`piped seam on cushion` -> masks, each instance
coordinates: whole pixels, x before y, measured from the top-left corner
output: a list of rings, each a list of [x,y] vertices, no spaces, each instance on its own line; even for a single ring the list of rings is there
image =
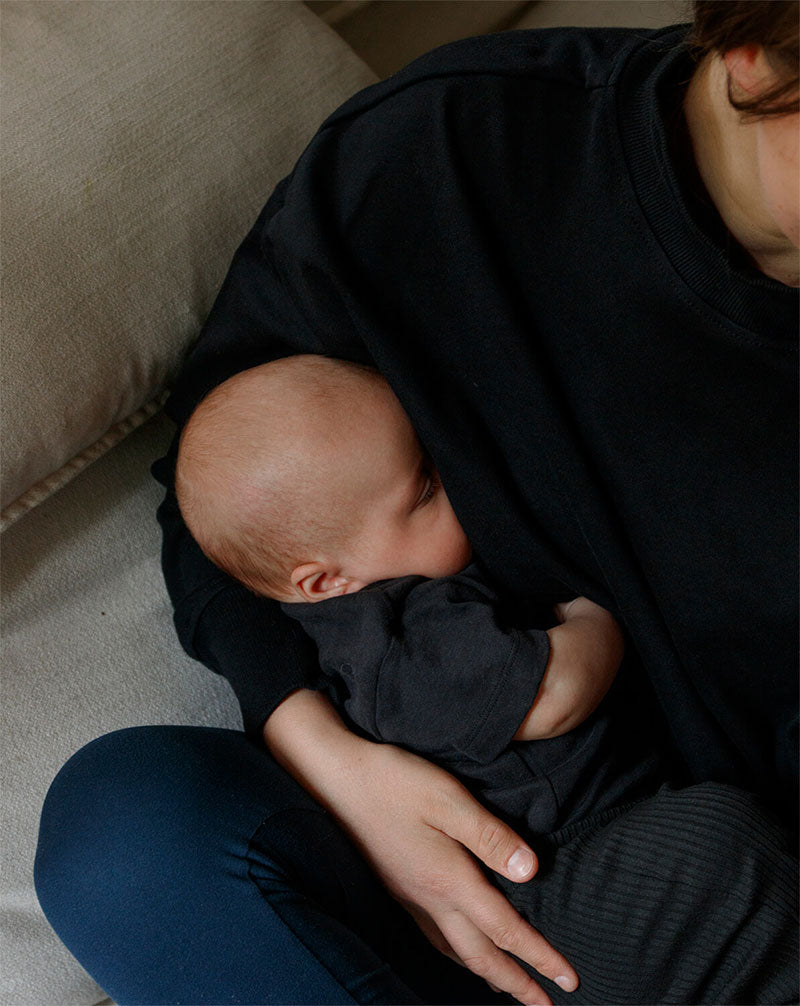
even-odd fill
[[[0,514],[0,532],[4,531],[26,513],[33,509],[60,489],[154,415],[162,408],[168,396],[166,389],[126,418],[115,424],[102,436],[92,444],[76,455],[54,472],[37,482],[6,507]]]

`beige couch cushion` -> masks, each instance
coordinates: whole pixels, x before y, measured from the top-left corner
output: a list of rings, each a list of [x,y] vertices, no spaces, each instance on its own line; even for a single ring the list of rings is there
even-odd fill
[[[152,413],[209,308],[235,248],[277,180],[289,170],[319,122],[354,91],[374,81],[372,73],[303,4],[219,0],[22,2],[3,0],[0,62],[2,69],[2,297],[3,319],[2,402],[3,449],[2,500],[4,526],[47,496]]]
[[[460,38],[505,30],[516,26],[516,21],[533,5],[527,0],[404,0],[386,3],[382,0],[307,0],[308,7],[329,23],[381,78],[390,75],[421,55],[438,46]]]

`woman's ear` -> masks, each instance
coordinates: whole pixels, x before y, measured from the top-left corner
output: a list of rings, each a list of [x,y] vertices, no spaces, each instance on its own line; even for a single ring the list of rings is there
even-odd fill
[[[359,589],[353,582],[341,574],[334,564],[320,561],[301,564],[294,569],[291,575],[291,581],[295,592],[299,595],[298,600],[311,603],[323,600]]]
[[[758,96],[774,83],[775,74],[768,61],[762,46],[755,44],[748,44],[729,50],[723,57],[729,80],[729,94],[735,99],[748,99]]]

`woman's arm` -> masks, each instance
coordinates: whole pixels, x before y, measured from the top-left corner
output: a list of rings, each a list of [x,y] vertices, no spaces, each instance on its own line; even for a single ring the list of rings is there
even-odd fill
[[[393,896],[409,911],[434,946],[523,1003],[550,1003],[548,996],[508,954],[514,954],[567,990],[577,988],[578,978],[564,957],[548,945],[544,938],[516,913],[501,893],[488,882],[470,852],[490,868],[514,881],[531,880],[537,867],[534,853],[509,827],[485,810],[454,777],[427,761],[392,745],[371,743],[350,733],[324,695],[301,689],[288,696],[268,718],[263,736],[274,757],[333,815],[346,830]]]
[[[624,637],[614,617],[605,609],[582,596],[570,602],[557,605],[555,611],[562,624],[548,631],[550,654],[546,670],[533,705],[514,736],[516,741],[544,739],[563,735],[578,726],[597,708],[613,682],[624,654]]]

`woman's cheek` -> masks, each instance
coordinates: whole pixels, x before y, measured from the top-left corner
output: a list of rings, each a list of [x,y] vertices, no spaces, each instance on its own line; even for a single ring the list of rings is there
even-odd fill
[[[796,247],[800,247],[800,114],[772,118],[759,121],[759,164],[763,188],[767,207],[780,232],[791,240]]]

